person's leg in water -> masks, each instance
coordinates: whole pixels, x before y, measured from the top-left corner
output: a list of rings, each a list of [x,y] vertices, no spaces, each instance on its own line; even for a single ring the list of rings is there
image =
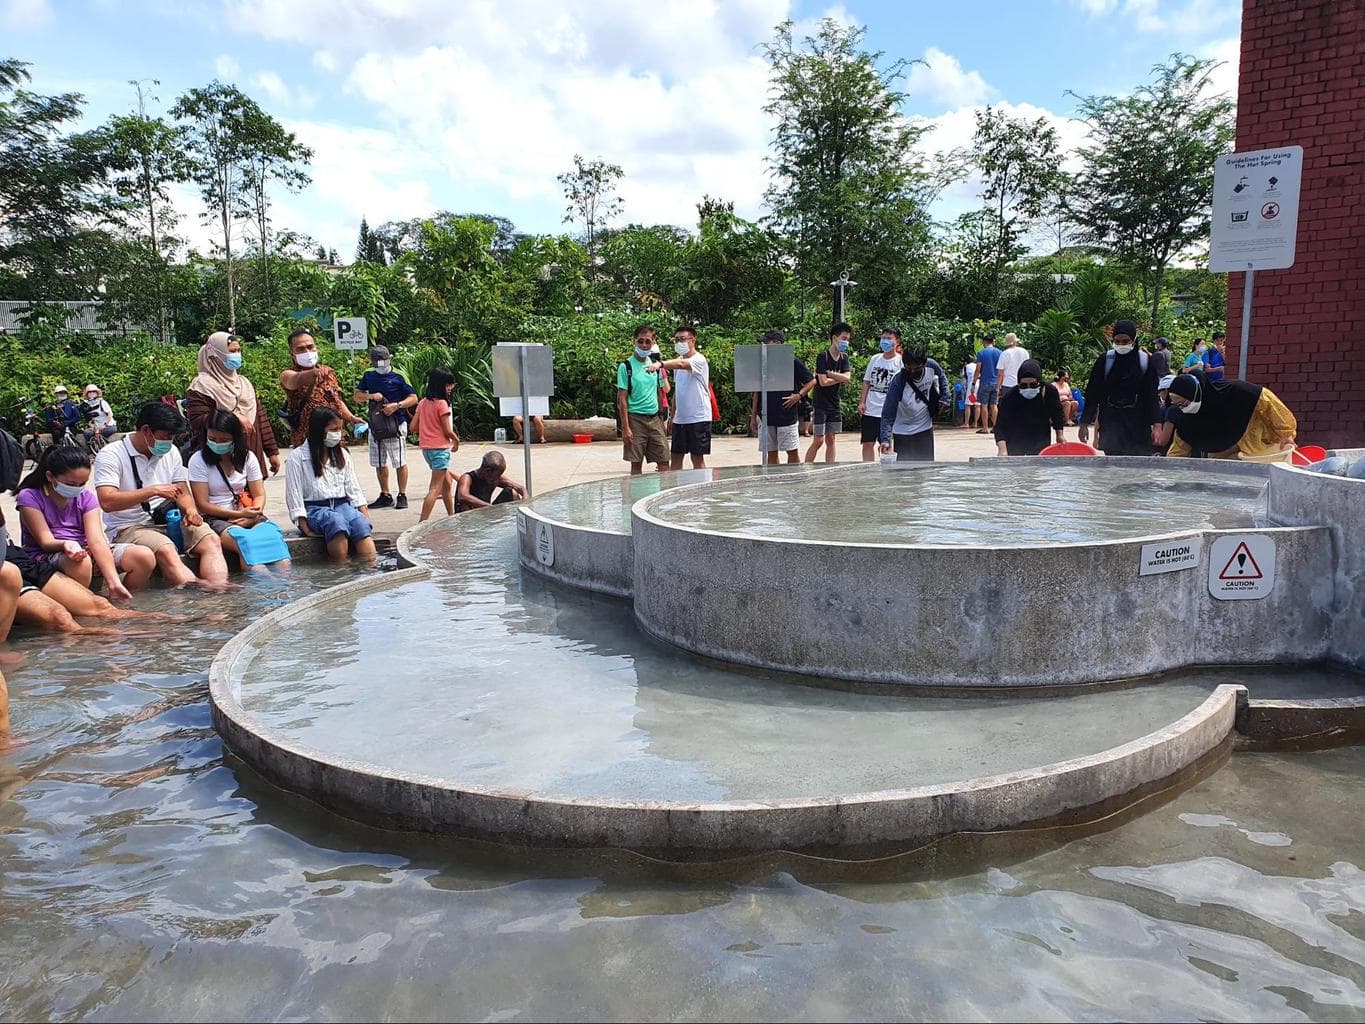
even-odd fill
[[[82,626],[61,603],[37,589],[29,589],[20,595],[16,613],[16,622],[46,632],[93,635],[120,635],[120,631],[111,627],[92,627]]]
[[[22,577],[18,567],[8,561],[0,565],[0,642],[4,642],[8,637],[16,615],[18,601],[22,587]]]
[[[9,713],[9,704],[7,682],[2,672],[0,672],[0,750],[9,745],[12,737]]]
[[[235,556],[243,572],[267,572],[271,568],[263,563],[248,565],[242,557],[238,541],[226,530],[219,535],[223,551]]]

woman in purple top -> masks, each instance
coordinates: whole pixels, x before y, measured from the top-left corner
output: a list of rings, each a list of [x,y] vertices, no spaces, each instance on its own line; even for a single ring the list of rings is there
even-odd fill
[[[131,600],[129,589],[120,579],[119,570],[126,572],[134,588],[143,585],[156,565],[151,552],[133,545],[119,545],[122,551],[112,552],[106,540],[98,498],[86,487],[91,473],[91,459],[85,451],[69,446],[55,446],[46,450],[34,471],[21,482],[16,501],[22,528],[22,549],[42,576],[58,572],[89,588],[96,568],[104,578],[111,598]]]

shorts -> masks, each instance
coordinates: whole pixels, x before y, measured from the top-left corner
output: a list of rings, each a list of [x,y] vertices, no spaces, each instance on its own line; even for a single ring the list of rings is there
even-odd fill
[[[22,583],[21,593],[31,590],[42,590],[54,575],[58,573],[57,567],[46,560],[37,559],[18,546],[11,543],[7,546],[4,560],[16,566],[20,572]]]
[[[674,423],[672,432],[670,450],[672,454],[686,454],[698,457],[710,454],[712,426],[710,422],[697,422],[684,424]]]
[[[817,436],[837,434],[842,432],[842,418],[840,410],[828,410],[817,407],[814,411],[814,417],[813,421],[814,427],[813,434]]]
[[[797,424],[782,426],[768,426],[760,430],[759,439],[759,453],[776,452],[788,452],[797,450],[799,446],[799,434]]]
[[[399,436],[381,441],[375,439],[371,429],[368,443],[369,463],[372,468],[387,466],[398,468],[406,466],[406,443],[407,427],[404,423],[400,428]]]
[[[934,433],[932,429],[909,435],[893,434],[892,440],[897,462],[934,461]]]
[[[999,393],[996,383],[984,384],[984,382],[978,390],[977,401],[977,405],[991,407],[997,405]]]
[[[862,443],[879,443],[880,439],[881,420],[879,416],[864,415],[861,419],[860,439]]]
[[[351,541],[357,542],[370,536],[373,528],[369,520],[353,505],[346,501],[333,505],[322,503],[305,503],[307,524],[314,533],[322,535],[327,542],[341,534],[346,534]]]
[[[655,414],[644,414],[628,413],[628,423],[633,436],[633,443],[625,444],[623,438],[623,459],[633,464],[647,461],[656,464],[669,463],[669,453],[663,421]]]
[[[167,534],[165,526],[155,526],[148,524],[138,524],[124,527],[116,531],[110,545],[135,545],[147,548],[155,553],[161,549],[169,546],[174,549],[174,543]],[[208,537],[214,536],[214,531],[208,526],[207,521],[198,526],[181,525],[186,553],[190,553]]]
[[[434,471],[448,471],[451,457],[451,449],[428,449],[424,448],[421,453],[428,467]]]
[[[811,420],[814,410],[813,402],[807,398],[801,398],[798,403],[798,409],[799,419],[803,421]]]
[[[205,517],[204,521],[215,534],[221,535],[228,529],[237,524],[229,520]]]

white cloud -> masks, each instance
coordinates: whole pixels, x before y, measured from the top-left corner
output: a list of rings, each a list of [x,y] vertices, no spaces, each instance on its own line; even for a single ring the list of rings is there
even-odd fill
[[[965,71],[956,58],[934,47],[928,47],[922,57],[923,63],[913,64],[907,76],[905,91],[910,97],[921,96],[930,101],[948,106],[983,104],[994,91],[977,71]]]
[[[54,19],[53,11],[46,0],[3,0],[0,4],[0,26],[12,30],[39,28],[48,24]]]
[[[267,70],[260,72],[253,77],[252,82],[254,86],[273,100],[279,103],[288,103],[290,99],[290,91],[288,87],[276,72]]]
[[[214,65],[216,75],[221,79],[231,82],[240,74],[240,65],[235,58],[227,54],[221,54],[215,58]]]
[[[1238,95],[1238,83],[1240,60],[1240,36],[1233,37],[1211,43],[1197,51],[1199,56],[1220,62],[1220,66],[1213,70],[1210,84],[1215,92],[1228,95],[1236,102]]]
[[[1145,33],[1169,32],[1179,39],[1190,38],[1222,30],[1240,20],[1241,0],[1186,0],[1183,4],[1171,3],[1164,0],[1071,0],[1074,6],[1092,17],[1116,16],[1130,23],[1137,31]]]
[[[336,59],[330,51],[324,50],[318,50],[313,53],[312,58],[312,62],[315,68],[326,73],[331,73],[336,71],[338,66]]]

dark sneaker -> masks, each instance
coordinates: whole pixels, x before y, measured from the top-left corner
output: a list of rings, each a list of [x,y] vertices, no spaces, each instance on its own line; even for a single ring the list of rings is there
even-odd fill
[[[405,493],[399,493],[393,507],[399,510],[408,509],[408,499]]]
[[[379,497],[370,503],[369,507],[373,509],[393,507],[395,504],[393,497],[387,493],[381,493]],[[404,499],[403,505],[398,507],[404,507],[406,503]]]

